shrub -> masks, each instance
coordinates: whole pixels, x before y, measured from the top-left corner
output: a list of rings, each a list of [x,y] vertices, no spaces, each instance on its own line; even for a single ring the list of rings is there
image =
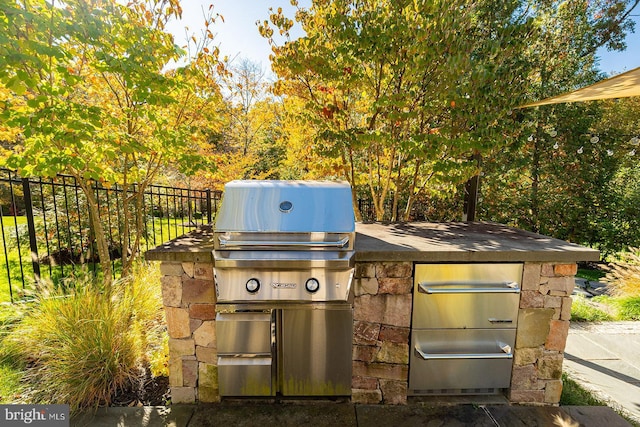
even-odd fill
[[[100,291],[98,286],[86,280],[79,280],[68,295],[50,286],[40,296],[35,307],[5,340],[10,348],[9,352],[17,355],[28,363],[26,378],[33,391],[32,398],[35,403],[69,403],[72,410],[109,404],[114,393],[127,387],[139,377],[148,361],[147,355],[155,342],[162,343],[162,308],[157,269],[141,265],[137,267],[133,279],[115,281],[110,296]]]

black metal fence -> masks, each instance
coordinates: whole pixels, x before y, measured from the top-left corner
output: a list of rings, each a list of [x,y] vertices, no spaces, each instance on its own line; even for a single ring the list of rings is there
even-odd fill
[[[9,169],[0,169],[0,303],[23,298],[42,279],[58,283],[82,271],[99,272],[99,263],[85,195],[74,178],[66,175],[59,175],[54,178],[22,178]],[[200,225],[211,223],[215,216],[223,192],[156,185],[150,185],[144,191],[142,207],[143,229],[139,250],[145,251],[188,232]],[[130,187],[126,192],[117,185],[108,188],[97,182],[92,187],[98,203],[100,219],[105,226],[112,259],[114,276],[118,274],[124,243],[124,225],[123,198],[133,194],[138,188]],[[452,210],[447,204],[440,206],[432,200],[428,203],[421,201],[415,203],[409,220],[445,220],[438,215]],[[364,222],[376,221],[373,202],[364,193],[358,195],[358,208]],[[392,202],[390,198],[385,205],[389,221]]]
[[[99,267],[93,232],[90,224],[86,197],[73,177],[60,174],[54,178],[21,178],[12,170],[0,169],[0,227],[2,241],[0,271],[0,302],[21,299],[43,278],[57,283],[81,269],[91,269],[95,274]],[[142,200],[143,230],[139,249],[145,251],[213,220],[221,197],[221,192],[155,185],[150,185],[145,189]],[[123,199],[135,193],[136,187],[130,187],[127,192],[117,185],[107,188],[95,182],[93,190],[98,202],[99,214],[106,229],[115,275],[119,268],[123,245],[124,218]]]

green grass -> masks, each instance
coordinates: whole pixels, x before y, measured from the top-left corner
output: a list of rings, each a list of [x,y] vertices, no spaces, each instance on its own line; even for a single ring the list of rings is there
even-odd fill
[[[613,305],[616,311],[616,320],[633,321],[640,321],[640,297],[619,297],[617,298],[611,298]]]
[[[573,298],[571,313],[571,320],[581,322],[616,321],[640,321],[640,297],[614,297],[606,295],[601,295],[589,299],[579,296]]]
[[[22,364],[6,351],[0,351],[0,404],[8,404],[20,401],[24,388],[24,386],[21,381],[23,373],[23,368]],[[17,326],[28,311],[30,306],[23,304],[4,304],[0,303],[0,348],[4,349],[3,339]]]
[[[3,215],[2,219],[2,223],[3,227],[14,227],[16,221],[18,225],[26,224],[27,222],[26,216],[5,216]],[[15,221],[14,223],[14,219],[15,217]]]
[[[584,322],[607,321],[615,320],[611,315],[595,305],[593,301],[581,296],[576,296],[573,300],[571,308],[571,320],[574,321]]]
[[[23,370],[10,362],[0,360],[0,404],[12,404],[20,401],[22,397],[23,387],[21,380],[23,374]]]
[[[579,268],[577,272],[576,277],[582,278],[586,280],[596,282],[603,278],[607,274],[601,270],[595,269]]]
[[[591,393],[583,388],[569,377],[566,373],[562,374],[563,387],[560,402],[560,406],[606,406],[606,404],[592,395]]]
[[[614,289],[608,288],[608,293],[588,299],[581,297],[574,297],[572,305],[572,320],[589,322],[596,321],[640,321],[640,297],[636,288],[638,281],[637,261],[628,264],[614,265],[614,276],[616,280]],[[576,276],[592,282],[602,281],[607,272],[596,268],[579,268]],[[631,261],[640,259],[631,253],[626,255]]]

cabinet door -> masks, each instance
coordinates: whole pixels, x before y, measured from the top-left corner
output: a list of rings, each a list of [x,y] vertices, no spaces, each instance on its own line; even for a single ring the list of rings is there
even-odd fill
[[[351,394],[352,339],[353,321],[351,307],[336,309],[283,309],[281,342],[282,354],[281,388],[283,395],[294,396],[346,396]]]

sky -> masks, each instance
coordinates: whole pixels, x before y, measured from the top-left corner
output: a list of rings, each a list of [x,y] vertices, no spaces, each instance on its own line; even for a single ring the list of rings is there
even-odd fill
[[[271,51],[267,40],[259,35],[256,22],[268,19],[270,6],[275,10],[281,6],[285,16],[293,18],[296,9],[291,6],[289,0],[214,0],[214,11],[224,16],[224,22],[218,21],[213,28],[213,32],[217,33],[215,41],[219,47],[223,56],[240,59],[245,58],[262,65],[265,71],[270,72],[269,55]],[[597,51],[600,58],[600,69],[611,76],[640,67],[640,10],[635,11],[636,32],[627,36],[627,49],[623,52],[609,52],[604,49]],[[181,22],[173,22],[168,29],[174,34],[179,45],[183,45],[186,38],[184,27],[189,26],[189,34],[199,35],[204,27],[203,8],[207,11],[213,0],[182,0],[183,18]],[[299,0],[300,5],[311,5],[311,0]]]
[[[635,33],[628,34],[625,40],[628,48],[622,52],[609,52],[605,49],[601,49],[597,52],[600,59],[600,69],[610,75],[614,75],[640,67],[640,10],[634,10],[635,14],[633,17],[635,22]]]
[[[214,0],[214,12],[223,16],[224,21],[218,20],[212,30],[216,36],[214,42],[219,46],[222,56],[234,57],[236,62],[241,58],[245,58],[262,65],[263,69],[269,71],[270,67],[269,56],[271,49],[267,40],[260,36],[256,22],[268,20],[270,7],[276,10],[281,6],[285,16],[293,18],[295,10],[288,0]],[[203,8],[207,11],[212,0],[183,0],[181,3],[183,11],[182,22],[172,22],[168,30],[174,34],[176,43],[182,47],[185,39],[184,25],[189,26],[189,33],[198,36],[204,27]],[[311,5],[311,0],[301,0],[300,5]]]

